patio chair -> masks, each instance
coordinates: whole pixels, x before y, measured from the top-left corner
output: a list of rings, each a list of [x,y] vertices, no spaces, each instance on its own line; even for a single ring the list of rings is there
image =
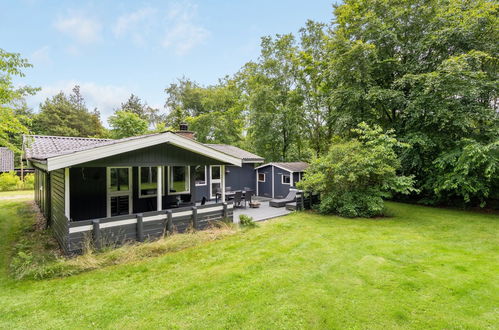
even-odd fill
[[[234,195],[234,208],[241,207],[242,199],[242,192],[240,191],[236,191]]]
[[[252,201],[252,196],[256,195],[254,194],[256,193],[252,190],[247,190],[246,189],[244,198],[245,202],[245,208],[246,206],[246,202],[251,203]]]
[[[269,205],[272,207],[286,207],[284,206],[288,203],[294,202],[296,199],[296,190],[291,190],[286,197],[282,199],[274,199],[270,200]]]

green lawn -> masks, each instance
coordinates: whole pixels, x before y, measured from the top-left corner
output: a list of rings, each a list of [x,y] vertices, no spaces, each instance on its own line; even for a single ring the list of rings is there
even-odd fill
[[[499,216],[388,203],[388,211],[394,217],[374,220],[352,220],[306,213],[298,213],[262,224],[258,228],[241,232],[219,241],[210,242],[186,250],[123,265],[109,267],[66,278],[38,281],[15,281],[7,278],[5,272],[0,274],[0,328],[166,328],[387,328],[495,328],[499,322]],[[5,268],[8,248],[22,223],[19,214],[25,214],[23,201],[0,201],[0,261]]]
[[[14,191],[0,191],[0,200],[3,199],[13,197],[21,197],[22,195],[22,198],[33,198],[34,196],[34,191],[32,190],[18,190]]]

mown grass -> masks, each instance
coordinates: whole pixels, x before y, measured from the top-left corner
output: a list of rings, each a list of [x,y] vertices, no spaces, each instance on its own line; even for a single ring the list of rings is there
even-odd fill
[[[34,191],[32,190],[15,190],[13,191],[0,191],[0,199],[4,198],[8,198],[13,196],[21,198],[33,198],[34,196]]]
[[[386,203],[390,218],[353,220],[307,213],[298,213],[262,224],[259,228],[243,231],[220,240],[210,241],[184,250],[104,268],[70,277],[37,281],[15,281],[4,276],[0,279],[0,328],[196,328],[495,328],[499,322],[499,220],[499,216],[392,203]],[[16,221],[6,224],[5,211],[0,211],[2,250],[16,235],[7,233]],[[11,212],[15,210],[14,202],[9,201]],[[5,202],[0,202],[0,210],[4,210]]]

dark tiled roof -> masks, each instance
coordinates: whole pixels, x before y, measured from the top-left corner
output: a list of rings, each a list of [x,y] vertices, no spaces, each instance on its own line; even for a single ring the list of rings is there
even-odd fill
[[[47,136],[34,135],[25,135],[23,143],[24,144],[25,156],[28,159],[45,159],[52,157],[79,150],[83,150],[98,145],[103,144],[112,140],[104,139],[85,138],[77,137]]]
[[[279,167],[292,172],[302,172],[306,170],[309,166],[309,164],[305,162],[273,162],[271,163],[265,164],[259,167],[262,167],[271,165]]]
[[[234,146],[222,144],[205,144],[205,145],[218,151],[222,152],[231,156],[239,158],[247,162],[263,162],[264,160],[263,158],[247,151]]]
[[[25,153],[25,159],[31,159],[44,160],[48,158],[76,152],[121,142],[163,133],[153,133],[155,134],[144,135],[114,140],[112,139],[105,139],[53,136],[31,135],[25,135],[23,142]],[[204,145],[218,151],[246,161],[263,162],[263,158],[234,146],[217,144],[206,144]]]
[[[141,138],[152,135],[160,134],[162,133],[155,133],[153,134],[145,135],[126,138],[113,140],[114,139],[104,139],[90,138],[72,137],[52,136],[30,135],[24,135],[23,146],[25,152],[25,159],[33,159],[44,160],[48,158],[90,149],[101,146],[108,145],[130,140]]]

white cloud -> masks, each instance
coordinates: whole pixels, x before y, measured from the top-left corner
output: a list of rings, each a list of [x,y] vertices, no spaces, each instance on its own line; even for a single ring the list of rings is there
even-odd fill
[[[115,37],[120,38],[130,38],[135,45],[142,46],[149,44],[155,45],[159,44],[164,48],[173,50],[178,55],[184,55],[197,46],[201,44],[210,36],[210,32],[196,21],[197,13],[198,9],[196,5],[186,2],[171,4],[167,10],[160,10],[156,8],[146,7],[137,10],[120,16],[114,24],[112,30]]]
[[[101,39],[102,24],[95,18],[88,17],[80,13],[71,13],[64,17],[60,17],[54,22],[54,26],[56,29],[72,38],[79,43],[88,44],[96,42]]]
[[[135,44],[142,45],[146,42],[146,37],[154,30],[153,27],[155,20],[155,16],[158,10],[148,7],[147,8],[143,8],[131,13],[120,16],[116,22],[113,27],[113,32],[116,37],[122,37],[129,36]]]
[[[40,66],[44,65],[48,65],[52,64],[52,62],[50,56],[50,47],[46,45],[34,51],[29,57],[30,63],[36,66],[40,65]]]
[[[104,124],[107,124],[107,118],[113,113],[114,109],[119,107],[124,102],[127,100],[132,91],[128,88],[123,86],[109,85],[100,85],[93,82],[62,81],[53,85],[45,86],[35,95],[28,98],[28,104],[38,110],[38,105],[43,102],[46,98],[51,97],[62,91],[68,95],[72,90],[75,85],[79,85],[82,94],[89,110],[92,111],[95,107],[101,114],[101,118]]]
[[[196,23],[197,9],[197,5],[186,3],[176,3],[170,7],[166,15],[166,32],[162,41],[163,47],[173,49],[177,55],[184,55],[192,49],[205,41],[210,35],[209,31]]]

